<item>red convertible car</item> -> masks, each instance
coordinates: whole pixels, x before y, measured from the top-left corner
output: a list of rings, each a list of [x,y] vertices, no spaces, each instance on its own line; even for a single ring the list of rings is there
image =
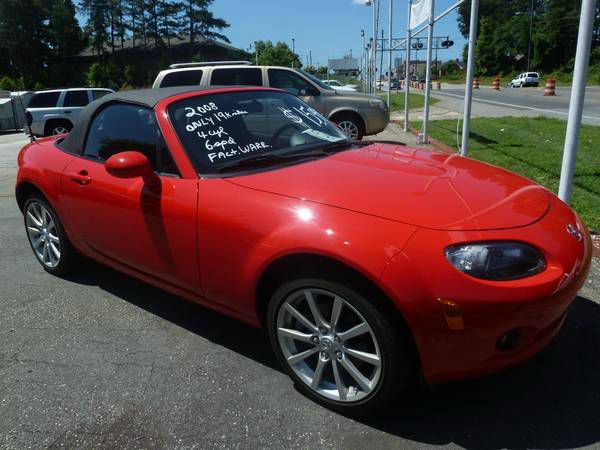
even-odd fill
[[[539,352],[560,329],[568,308],[589,271],[591,249],[588,231],[575,213],[548,190],[511,172],[463,157],[384,143],[354,142],[312,108],[290,94],[275,89],[233,87],[204,89],[173,88],[115,93],[89,104],[70,134],[36,140],[20,151],[16,195],[33,253],[47,272],[60,276],[86,261],[81,255],[268,331],[276,357],[303,393],[334,410],[357,414],[374,410],[421,379],[433,383],[483,375],[514,365]]]

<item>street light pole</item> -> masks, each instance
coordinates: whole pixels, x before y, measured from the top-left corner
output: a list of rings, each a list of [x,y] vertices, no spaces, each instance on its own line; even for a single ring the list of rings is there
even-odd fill
[[[292,68],[294,68],[295,62],[295,38],[292,38],[292,51],[293,55],[292,56]]]

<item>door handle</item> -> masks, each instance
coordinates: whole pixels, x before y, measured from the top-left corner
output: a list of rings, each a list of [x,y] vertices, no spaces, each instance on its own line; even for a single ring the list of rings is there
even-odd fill
[[[70,179],[75,182],[82,185],[85,185],[90,183],[92,179],[91,178],[86,170],[82,170],[78,172],[71,172],[69,175]]]
[[[62,111],[66,114],[70,114],[73,112],[70,110],[69,110]]]

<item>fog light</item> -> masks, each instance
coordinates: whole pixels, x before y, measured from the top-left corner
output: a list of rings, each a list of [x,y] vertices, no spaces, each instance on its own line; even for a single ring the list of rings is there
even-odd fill
[[[518,345],[521,337],[521,333],[519,328],[514,328],[503,334],[498,340],[496,344],[496,348],[501,351],[509,351],[515,349]]]

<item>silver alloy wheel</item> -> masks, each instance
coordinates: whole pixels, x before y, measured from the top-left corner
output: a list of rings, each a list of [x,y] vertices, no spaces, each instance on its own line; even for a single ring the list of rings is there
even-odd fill
[[[68,131],[65,127],[61,126],[57,126],[52,129],[52,135],[57,135],[67,133]]]
[[[55,222],[47,209],[39,202],[33,201],[29,203],[25,212],[25,219],[28,238],[36,256],[43,265],[49,268],[54,268],[59,264],[61,255],[61,244]]]
[[[353,122],[349,120],[346,120],[339,122],[338,125],[343,132],[350,138],[355,140],[358,139],[359,135],[359,130],[357,125]]]
[[[344,402],[355,402],[367,397],[377,386],[381,376],[381,358],[380,347],[373,331],[367,321],[349,302],[333,292],[315,288],[307,288],[290,294],[282,303],[277,316],[277,329],[278,341],[285,359],[296,375],[315,392],[329,399]]]

